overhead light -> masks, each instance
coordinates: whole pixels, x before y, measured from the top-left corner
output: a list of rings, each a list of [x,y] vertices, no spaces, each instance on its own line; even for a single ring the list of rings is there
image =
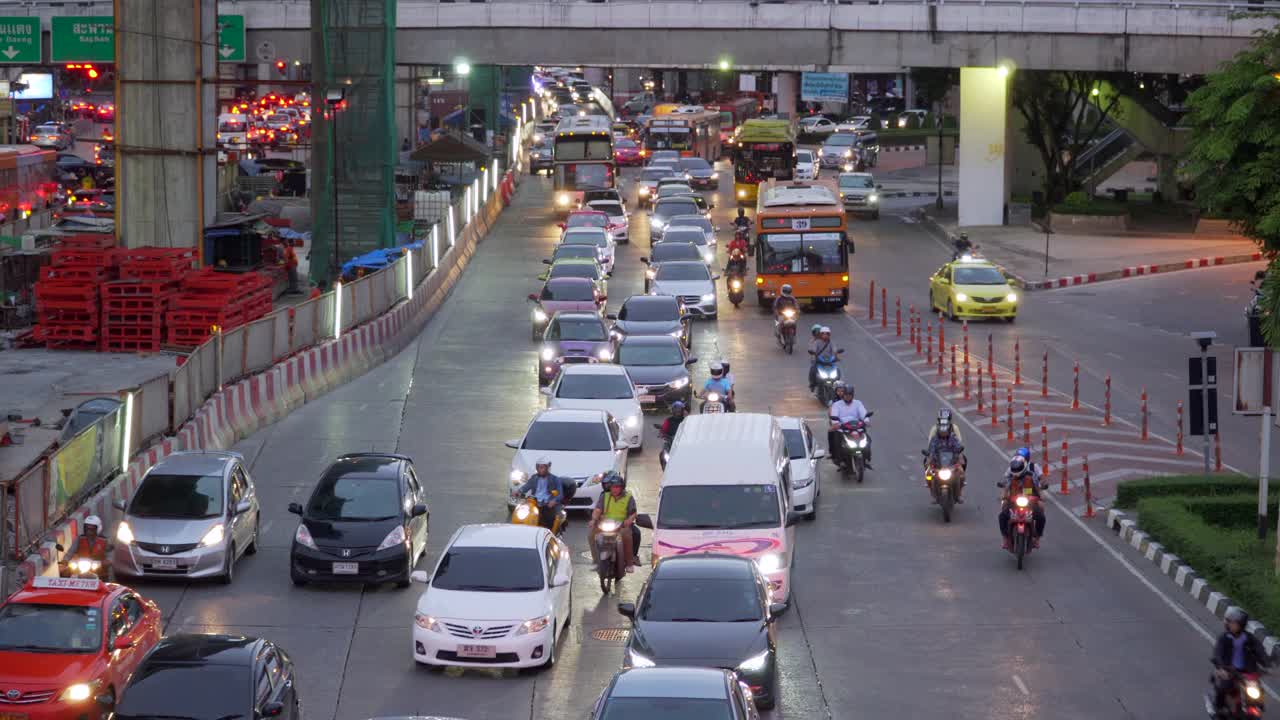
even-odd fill
[[[444,83],[444,77],[434,76],[426,79],[427,85],[440,85]]]
[[[461,76],[466,76],[470,74],[471,70],[471,64],[465,59],[457,59],[454,64],[454,69],[457,74]]]

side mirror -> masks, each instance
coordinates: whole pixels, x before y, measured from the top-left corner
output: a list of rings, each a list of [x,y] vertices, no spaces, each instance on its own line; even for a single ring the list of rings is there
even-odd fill
[[[875,411],[869,411],[868,413],[867,411],[866,417],[868,418],[872,417],[875,413]]]
[[[563,223],[557,223],[557,227],[562,230],[566,229],[566,223],[561,222]]]
[[[135,645],[135,642],[124,636],[122,636],[114,639],[112,643],[112,650],[123,650],[131,648]]]
[[[642,256],[638,259],[644,264],[649,264],[649,258],[646,256]]]
[[[427,572],[422,570],[415,570],[410,573],[410,581],[425,584],[429,582],[429,577]]]
[[[531,293],[526,296],[528,300],[533,302],[537,302],[538,298],[536,294]]]
[[[520,441],[519,439],[510,439],[505,442],[506,447],[513,449],[519,449]]]
[[[718,280],[721,278],[721,274],[714,274],[713,273],[712,278],[713,281]]]
[[[55,549],[59,551],[60,552],[65,552],[65,550],[64,546],[59,543],[55,543]]]
[[[121,499],[117,499],[112,502],[112,505],[115,509],[123,511],[126,509],[126,505],[125,500]]]
[[[237,515],[249,512],[252,508],[252,504],[250,500],[242,500],[235,506],[235,514]]]
[[[260,713],[262,717],[278,717],[283,713],[284,705],[279,702],[267,702],[262,708]]]
[[[685,361],[685,365],[691,367],[696,364],[697,360],[694,356]]]
[[[426,504],[422,503],[418,503],[413,506],[411,513],[411,517],[417,517],[428,514],[428,508]]]
[[[653,522],[651,516],[646,513],[640,513],[636,515],[635,524],[639,527],[652,530],[653,528]]]
[[[550,397],[552,396],[552,391],[549,386],[539,387],[539,393],[545,396]]]
[[[291,502],[288,506],[288,512],[299,516],[303,515],[303,508],[299,503],[295,502]]]
[[[926,458],[928,457],[928,453],[927,449],[922,449],[921,451],[921,455]]]
[[[618,317],[617,313],[609,313],[606,315],[606,319],[614,321],[618,321]]]
[[[617,604],[617,611],[622,615],[629,618],[634,619],[636,607],[634,603],[626,602],[621,602]]]
[[[554,260],[550,259],[544,259],[543,258],[542,263],[546,265],[552,265]]]
[[[821,459],[827,457],[827,453],[825,449],[818,448],[814,450],[811,457],[816,460]]]
[[[802,518],[802,514],[792,511],[788,511],[785,523],[785,527],[791,527],[799,523]]]
[[[785,613],[790,605],[779,603],[771,603],[768,607],[770,619],[771,620]]]
[[[112,694],[102,694],[94,698],[96,703],[104,707],[109,708],[115,704],[115,696]]]
[[[640,446],[630,441],[620,441],[616,444],[618,449],[625,449],[629,450]]]

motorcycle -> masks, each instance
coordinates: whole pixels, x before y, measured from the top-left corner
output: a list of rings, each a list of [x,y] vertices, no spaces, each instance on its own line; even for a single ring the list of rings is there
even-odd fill
[[[1025,557],[1032,552],[1035,544],[1034,539],[1035,528],[1034,517],[1034,510],[1037,499],[1024,494],[1020,494],[1013,498],[1009,521],[1010,543],[1009,550],[1016,558],[1018,571],[1023,569]]]
[[[516,505],[512,512],[510,520],[511,524],[537,527],[540,523],[540,515],[542,511],[534,497],[527,496]],[[561,535],[567,523],[567,512],[562,502],[558,507],[550,530],[556,535]],[[552,497],[558,495],[557,491],[552,491]]]
[[[942,509],[944,522],[950,523],[958,489],[964,481],[964,469],[957,454],[949,450],[939,451],[936,461],[927,468],[925,478],[934,499]],[[927,457],[928,451],[921,451]]]
[[[663,444],[662,448],[659,454],[660,466],[664,471],[668,460],[673,439],[670,435],[662,433],[663,425],[655,423],[653,427],[659,431]]]
[[[1205,708],[1210,718],[1217,720],[1243,720],[1251,718],[1261,718],[1265,710],[1265,694],[1260,682],[1260,674],[1233,672],[1233,684],[1224,697],[1224,706],[1220,711],[1213,707],[1213,698],[1211,694],[1204,696]]]
[[[836,386],[840,383],[842,374],[838,365],[839,355],[843,353],[845,349],[841,348],[836,351],[837,357],[830,362],[815,359],[816,367],[815,372],[817,381],[816,390],[817,399],[825,408],[836,400]],[[809,351],[811,355],[814,351]]]
[[[1259,271],[1250,285],[1252,289],[1252,295],[1244,313],[1246,318],[1247,325],[1250,341],[1250,346],[1263,348],[1266,344],[1261,331],[1261,323],[1263,315],[1261,304],[1262,292],[1261,282],[1265,275],[1265,271]]]
[[[612,587],[616,587],[625,575],[627,559],[622,557],[624,548],[621,533],[627,531],[619,521],[611,519],[601,519],[598,524],[595,542],[597,571],[602,593],[609,594]]]
[[[856,481],[861,484],[864,479],[866,459],[866,453],[869,443],[866,433],[866,420],[843,422],[838,429],[845,443],[845,447],[836,463],[844,474],[852,472],[856,475]],[[874,411],[867,412],[867,419],[874,415]]]
[[[775,336],[780,346],[786,354],[792,354],[794,348],[797,324],[797,311],[793,308],[784,308],[775,321]]]
[[[700,407],[700,413],[705,414],[713,414],[726,412],[726,405],[725,400],[720,393],[713,391],[709,391],[703,397],[703,401]]]
[[[731,254],[725,270],[726,285],[730,301],[736,308],[740,306],[745,296],[745,278],[746,262],[745,257],[740,250],[735,249]]]
[[[64,554],[62,560],[58,562],[59,578],[93,578],[104,582],[108,580],[110,566],[104,562],[84,555],[73,555],[69,556]],[[60,544],[55,544],[56,551],[66,553],[65,548]]]

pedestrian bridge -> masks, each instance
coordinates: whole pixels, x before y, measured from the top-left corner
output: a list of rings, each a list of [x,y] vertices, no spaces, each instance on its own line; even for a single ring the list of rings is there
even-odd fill
[[[1272,27],[1275,21],[1261,12],[1280,9],[1280,3],[1180,2],[1172,0],[886,0],[876,3],[849,4],[808,0],[757,2],[746,0],[668,0],[439,2],[432,0],[398,0],[397,63],[438,65],[465,56],[471,63],[580,65],[609,67],[714,68],[726,57],[739,69],[855,71],[868,68],[993,66],[1002,62],[1029,69],[1067,69],[1202,74],[1213,70],[1247,44],[1255,31]],[[309,54],[310,5],[304,0],[239,0],[221,3],[220,12],[245,14],[250,46],[271,40],[280,56],[306,60]]]

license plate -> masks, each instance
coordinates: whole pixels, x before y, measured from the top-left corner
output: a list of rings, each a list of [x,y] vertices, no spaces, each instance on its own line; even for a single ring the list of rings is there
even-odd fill
[[[159,558],[151,560],[151,564],[156,568],[163,569],[176,569],[177,565],[177,560],[174,558]],[[1,717],[0,720],[4,720]]]
[[[28,715],[24,713],[0,713],[0,720],[27,720]]]
[[[656,401],[656,397],[653,395],[645,395],[641,394],[638,399],[641,404],[653,403]]]
[[[354,562],[334,562],[332,565],[332,570],[334,574],[342,574],[353,575],[358,573],[358,563]]]
[[[702,409],[702,413],[724,413],[724,406],[720,403],[705,403]]]
[[[495,646],[489,645],[459,645],[457,649],[457,653],[459,657],[475,658],[486,658],[491,659],[496,657],[496,650]]]

